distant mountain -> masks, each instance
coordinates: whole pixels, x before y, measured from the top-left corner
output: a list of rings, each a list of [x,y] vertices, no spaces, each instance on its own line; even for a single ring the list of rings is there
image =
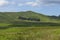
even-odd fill
[[[28,11],[24,12],[0,12],[0,23],[3,22],[10,22],[17,21],[21,21],[18,17],[22,16],[20,17],[30,18],[36,18],[40,19],[40,22],[55,22],[59,23],[60,21],[60,19],[55,18],[57,17],[52,16],[44,15],[40,13],[38,13],[31,11]]]

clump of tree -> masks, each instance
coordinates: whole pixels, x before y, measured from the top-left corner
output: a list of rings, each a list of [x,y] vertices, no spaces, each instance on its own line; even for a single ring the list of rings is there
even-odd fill
[[[54,16],[47,16],[50,17],[52,19],[60,19],[60,15],[58,16],[52,15]]]
[[[28,18],[19,16],[19,18],[17,19],[26,20],[36,21],[40,21],[40,19],[36,18]]]
[[[53,19],[57,19],[59,17],[55,16],[47,16]]]
[[[40,19],[34,18],[27,18],[27,20],[36,21],[40,21]]]
[[[27,20],[27,18],[23,17],[20,16],[18,19],[25,20]]]
[[[60,15],[59,14],[58,19],[60,19]]]

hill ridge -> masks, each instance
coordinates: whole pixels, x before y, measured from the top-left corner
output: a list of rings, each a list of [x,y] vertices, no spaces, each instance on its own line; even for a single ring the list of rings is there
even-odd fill
[[[20,16],[23,16],[29,18],[37,18],[41,20],[41,22],[57,22],[57,24],[60,20],[56,19],[52,19],[46,15],[39,13],[31,11],[27,11],[25,12],[5,12],[1,13],[0,11],[0,22],[10,22],[17,21],[21,21],[17,18]]]

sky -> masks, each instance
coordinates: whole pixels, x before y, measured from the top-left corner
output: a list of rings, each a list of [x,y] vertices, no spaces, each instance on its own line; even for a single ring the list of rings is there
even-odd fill
[[[27,11],[32,11],[36,12],[47,15],[57,15],[55,16],[60,15],[60,0],[0,0],[0,12],[14,12]]]

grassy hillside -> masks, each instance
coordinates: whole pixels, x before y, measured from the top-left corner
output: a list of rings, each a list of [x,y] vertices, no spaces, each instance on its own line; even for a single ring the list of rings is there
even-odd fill
[[[20,16],[22,16],[28,18],[36,18],[40,19],[41,22],[59,22],[60,20],[54,19],[52,19],[45,15],[38,13],[30,11],[25,11],[27,12],[0,12],[0,23],[3,22],[1,23],[5,22],[9,22],[18,21],[22,21],[17,18]]]
[[[60,40],[60,23],[59,25],[60,20],[53,18],[49,16],[48,16],[38,13],[30,11],[26,11],[28,12],[0,12],[0,40]],[[26,20],[21,20],[17,17],[21,16],[27,18],[36,18],[40,19],[40,21],[36,21]]]

